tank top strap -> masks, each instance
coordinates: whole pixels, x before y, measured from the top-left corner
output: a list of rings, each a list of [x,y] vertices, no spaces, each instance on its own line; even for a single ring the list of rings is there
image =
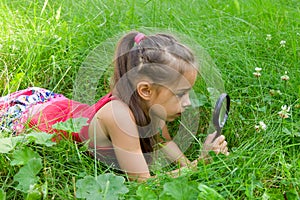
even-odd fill
[[[95,115],[97,111],[98,113],[98,110],[102,108],[104,105],[113,100],[117,99],[116,97],[112,96],[112,93],[111,92],[101,98],[97,103],[92,106],[95,112],[94,113]]]
[[[83,141],[88,139],[88,131],[89,125],[91,121],[98,111],[105,105],[109,102],[113,100],[116,100],[117,98],[111,95],[113,94],[109,93],[108,94],[104,96],[97,102],[95,104],[91,106],[82,113],[82,117],[84,117],[88,118],[88,122],[87,120],[88,125],[87,126],[83,126],[80,132],[79,137],[81,137],[77,139],[80,141]]]

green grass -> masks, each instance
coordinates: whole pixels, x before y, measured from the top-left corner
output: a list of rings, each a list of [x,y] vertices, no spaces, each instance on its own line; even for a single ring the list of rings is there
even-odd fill
[[[197,172],[191,172],[188,176],[188,183],[202,183],[214,189],[226,199],[299,199],[300,183],[299,179],[300,127],[300,67],[300,4],[298,0],[265,0],[183,1],[134,0],[130,1],[70,0],[55,1],[4,0],[0,1],[0,92],[1,96],[13,91],[31,86],[48,88],[72,98],[73,85],[78,71],[88,54],[103,41],[125,31],[147,27],[151,27],[184,33],[202,46],[209,54],[221,72],[225,84],[226,92],[230,94],[232,102],[230,117],[224,130],[231,153],[229,157],[215,156],[214,162],[208,165],[199,164]],[[98,163],[96,172],[93,158],[87,155],[83,148],[69,141],[63,141],[51,148],[32,144],[28,145],[42,156],[43,163],[40,184],[47,183],[47,199],[74,199],[75,181],[87,176],[111,171]],[[24,194],[16,189],[13,178],[20,168],[9,164],[13,156],[9,154],[0,154],[0,189],[6,192],[7,199],[22,199]],[[164,184],[172,181],[162,173],[156,181],[147,184],[157,194],[162,193]],[[139,184],[127,182],[128,192],[124,198],[138,198],[136,192]],[[282,105],[291,106],[290,117],[282,120],[278,115]],[[256,132],[254,126],[263,121],[267,126],[266,131]],[[255,67],[262,67],[261,78],[256,78],[253,74]],[[280,78],[287,70],[290,81],[284,82]],[[281,91],[281,95],[270,95],[272,89]],[[108,87],[100,88],[100,97],[107,91]],[[285,47],[279,46],[282,40],[286,41]],[[267,34],[271,34],[272,40],[266,40]]]

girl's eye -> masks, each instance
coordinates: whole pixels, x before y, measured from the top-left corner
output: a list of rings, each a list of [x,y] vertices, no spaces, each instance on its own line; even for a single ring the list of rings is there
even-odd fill
[[[176,94],[176,96],[180,98],[184,96],[186,93],[180,93]]]

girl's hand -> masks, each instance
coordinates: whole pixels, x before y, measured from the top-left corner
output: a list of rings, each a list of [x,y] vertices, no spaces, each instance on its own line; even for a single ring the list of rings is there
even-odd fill
[[[216,132],[213,133],[208,135],[203,145],[203,149],[201,155],[202,159],[203,158],[209,157],[209,151],[213,151],[217,154],[222,153],[225,155],[229,155],[227,144],[227,143],[225,140],[225,136],[223,135],[221,135],[214,140],[216,133]]]

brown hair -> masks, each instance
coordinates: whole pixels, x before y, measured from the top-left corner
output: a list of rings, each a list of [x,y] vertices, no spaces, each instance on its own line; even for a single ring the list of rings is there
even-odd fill
[[[173,82],[178,78],[178,74],[183,74],[189,67],[195,67],[195,60],[191,51],[185,46],[179,43],[173,36],[165,34],[160,34],[145,36],[139,44],[135,44],[134,39],[138,32],[130,32],[121,38],[117,46],[115,54],[114,65],[113,90],[117,96],[129,106],[135,118],[139,133],[141,146],[144,153],[153,151],[154,139],[149,130],[142,129],[150,123],[150,118],[143,109],[143,102],[142,100],[136,91],[135,82],[141,76],[147,76],[154,84],[163,85],[169,84]]]

